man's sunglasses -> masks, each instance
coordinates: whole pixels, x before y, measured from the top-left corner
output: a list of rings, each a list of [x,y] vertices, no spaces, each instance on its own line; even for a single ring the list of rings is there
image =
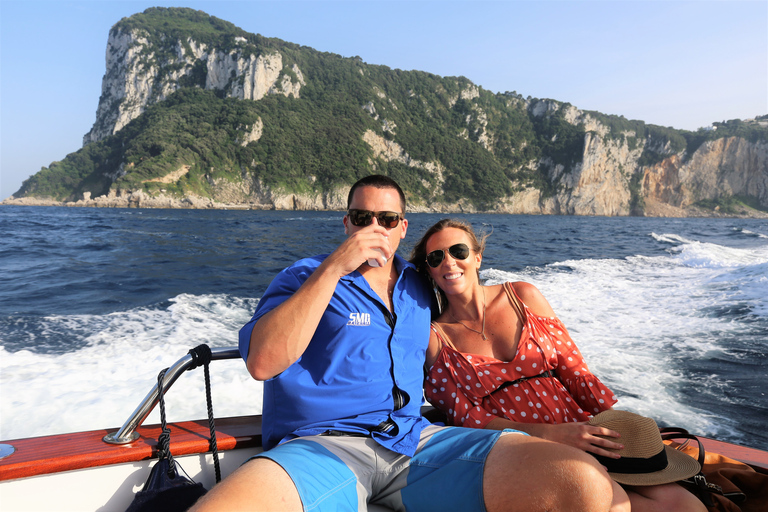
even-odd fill
[[[448,249],[449,254],[456,260],[464,260],[468,258],[470,250],[468,246],[464,243],[460,243],[451,246]],[[429,266],[436,269],[443,261],[445,257],[445,250],[436,250],[427,254],[426,261]]]
[[[350,209],[348,212],[348,216],[353,226],[362,227],[369,226],[372,222],[375,216],[379,225],[390,229],[397,226],[401,218],[401,214],[397,212],[387,211],[375,211],[356,209]]]

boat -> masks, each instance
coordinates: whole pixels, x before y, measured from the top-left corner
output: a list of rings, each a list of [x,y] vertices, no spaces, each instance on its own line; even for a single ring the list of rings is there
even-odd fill
[[[142,425],[160,400],[160,391],[156,383],[125,423],[118,428],[0,441],[0,511],[88,511],[109,512],[126,510],[133,500],[136,492],[142,489],[158,456],[158,439],[162,430],[160,425]],[[210,449],[209,419],[167,423],[170,433],[170,450],[175,460],[189,477],[209,490],[216,482],[213,459]],[[255,454],[262,452],[261,415],[215,418],[216,442],[222,478],[226,476]],[[701,437],[705,450],[719,453],[746,463],[763,472],[768,472],[768,452]],[[187,354],[172,365],[165,373],[161,382],[163,391],[167,392],[182,373],[200,366],[194,355]],[[211,361],[241,358],[238,348],[211,348]],[[437,412],[429,406],[423,406],[422,413],[431,418]],[[369,510],[387,510],[373,507]]]

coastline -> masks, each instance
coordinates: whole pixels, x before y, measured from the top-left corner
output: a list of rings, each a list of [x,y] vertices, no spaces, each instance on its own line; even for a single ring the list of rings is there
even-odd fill
[[[60,201],[48,198],[25,197],[17,198],[12,196],[0,202],[0,206],[48,206],[71,207],[113,208],[180,209],[260,210],[313,211],[344,211],[343,205],[339,204],[328,208],[320,207],[316,204],[307,204],[295,197],[285,201],[266,203],[251,202],[247,203],[226,203],[199,196],[188,195],[181,199],[163,195],[155,197],[140,193],[120,196],[100,196],[94,199],[89,198],[76,201]],[[643,212],[643,217],[664,218],[737,218],[768,219],[768,213],[744,206],[739,207],[739,211],[732,213],[726,213],[694,206],[679,207],[657,202],[648,202]],[[449,204],[437,203],[427,207],[416,205],[409,206],[409,213],[434,213],[457,214],[475,213],[494,214],[553,215],[581,216],[577,214],[560,214],[542,210],[538,212],[524,211],[511,211],[507,208],[486,211],[478,210],[471,206],[459,203]],[[613,215],[617,216],[632,216],[630,215]]]

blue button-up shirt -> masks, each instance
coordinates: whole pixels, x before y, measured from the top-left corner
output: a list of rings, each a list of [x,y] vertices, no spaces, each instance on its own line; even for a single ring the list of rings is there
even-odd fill
[[[341,279],[308,347],[301,357],[281,374],[264,382],[263,417],[262,435],[264,448],[268,449],[290,438],[318,434],[331,430],[366,433],[388,420],[398,426],[387,433],[375,431],[371,435],[379,444],[399,453],[413,456],[421,431],[428,423],[420,414],[423,392],[423,368],[429,333],[431,292],[413,265],[396,255],[394,263],[398,276],[393,295],[393,314],[389,311],[361,274],[356,271]],[[281,272],[272,282],[261,299],[252,320],[240,330],[239,347],[242,358],[247,359],[252,331],[259,318],[282,303],[295,292],[327,256],[320,256],[301,260]]]

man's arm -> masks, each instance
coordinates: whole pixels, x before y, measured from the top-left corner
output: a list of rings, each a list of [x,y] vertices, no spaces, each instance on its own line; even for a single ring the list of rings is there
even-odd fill
[[[330,255],[322,263],[291,297],[259,319],[252,330],[248,355],[246,365],[250,374],[257,380],[266,380],[284,371],[303,354],[310,342],[331,299],[340,278],[354,271],[369,258],[381,257],[375,249],[381,249],[388,260],[387,266],[376,270],[388,272],[392,262],[386,229],[374,223],[349,237]]]

